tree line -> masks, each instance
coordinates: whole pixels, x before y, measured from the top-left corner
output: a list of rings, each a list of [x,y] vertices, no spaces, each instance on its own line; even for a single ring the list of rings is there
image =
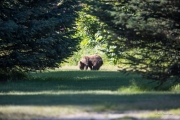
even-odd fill
[[[180,65],[179,61],[180,57],[180,48],[179,44],[180,40],[180,1],[176,0],[108,0],[85,0],[81,1],[71,0],[30,0],[2,0],[0,4],[0,67],[1,73],[5,74],[8,71],[22,71],[43,70],[47,68],[54,68],[66,58],[74,54],[72,53],[78,50],[79,46],[84,46],[97,47],[110,58],[113,59],[115,64],[123,66],[123,71],[131,71],[140,73],[144,77],[158,82],[161,86],[166,80],[179,81]]]
[[[179,4],[180,6],[180,1],[176,0],[113,0],[109,1],[105,0],[101,0],[97,1],[93,0],[87,0],[86,4],[90,5],[90,10],[85,12],[97,17],[102,24],[98,26],[98,30],[100,30],[100,34],[104,40],[103,42],[106,46],[101,50],[104,52],[111,58],[114,58],[116,64],[122,66],[124,72],[128,71],[136,72],[140,74],[144,77],[158,82],[159,86],[168,80],[171,80],[175,82],[179,82],[180,64],[179,62],[180,58],[180,44],[179,46],[180,38],[180,11]]]

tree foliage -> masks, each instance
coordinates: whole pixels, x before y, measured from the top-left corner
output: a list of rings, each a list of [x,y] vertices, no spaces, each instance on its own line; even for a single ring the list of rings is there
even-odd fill
[[[99,20],[103,22],[107,25],[105,29],[110,31],[110,37],[104,36],[102,38],[107,40],[108,47],[106,48],[105,52],[118,60],[121,59],[120,64],[127,64],[131,66],[128,69],[142,73],[144,77],[158,81],[161,85],[164,82],[169,79],[173,79],[178,80],[180,77],[180,44],[179,46],[180,40],[180,1],[178,0],[110,0],[112,1],[102,0],[98,1],[92,0],[88,0],[88,2],[91,6],[91,13],[99,18]]]
[[[58,63],[62,62],[64,58],[69,57],[73,52],[77,50],[78,38],[74,36],[76,30],[74,22],[77,16],[78,16],[77,11],[80,9],[79,2],[75,0],[1,0],[0,3],[0,69],[3,71],[9,71],[15,69],[30,71],[35,70],[43,70],[46,68],[51,68],[58,67]]]
[[[82,40],[80,45],[83,46],[88,46],[93,48],[95,47],[102,46],[103,44],[103,40],[101,34],[102,30],[102,26],[105,25],[101,22],[99,20],[97,17],[90,14],[89,13],[88,11],[90,11],[90,6],[88,4],[84,3],[81,4],[83,8],[79,13],[79,17],[76,22],[77,26],[77,30],[78,30],[77,36],[79,36]]]
[[[80,48],[81,49],[76,52],[75,51],[73,55],[70,59],[69,57],[66,61],[68,61],[62,64],[65,65],[77,65],[79,60],[85,55],[89,55],[98,54],[102,56],[103,56],[103,61],[107,63],[108,63],[108,61],[107,57],[101,50],[101,49],[106,47],[105,41],[106,40],[102,39],[102,34],[106,32],[102,27],[106,25],[103,22],[99,21],[99,19],[95,16],[89,13],[89,12],[91,9],[89,5],[86,2],[82,1],[81,2],[81,7],[82,7],[81,11],[78,12],[78,16],[80,17],[76,18],[76,27],[77,31],[75,36],[79,37],[81,41],[79,45]]]

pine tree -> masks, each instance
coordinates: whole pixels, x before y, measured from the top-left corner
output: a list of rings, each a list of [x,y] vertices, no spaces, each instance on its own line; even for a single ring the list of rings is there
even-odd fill
[[[179,80],[180,76],[180,29],[180,0],[116,0],[106,1],[107,0],[96,1],[92,0],[88,3],[92,5],[92,14],[98,16],[101,21],[107,24],[106,30],[107,29],[111,31],[111,37],[108,38],[104,37],[107,41],[108,46],[110,46],[107,54],[115,54],[118,59],[125,59],[126,61],[124,64],[130,64],[130,68],[134,71],[141,72],[143,76],[147,78],[152,79],[162,84],[169,79]],[[120,64],[123,64],[122,61]]]
[[[1,0],[0,3],[0,67],[1,75],[4,76],[14,70],[17,71],[24,71],[43,70],[47,68],[53,68],[58,67],[59,63],[62,62],[66,58],[72,55],[73,51],[77,50],[78,39],[73,36],[75,32],[75,26],[74,22],[77,16],[78,16],[77,11],[80,9],[79,2],[75,0],[14,0]]]

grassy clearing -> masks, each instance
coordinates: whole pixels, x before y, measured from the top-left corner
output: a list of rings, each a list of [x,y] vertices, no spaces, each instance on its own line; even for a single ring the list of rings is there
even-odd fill
[[[69,68],[65,69],[60,69],[53,71],[48,71],[41,73],[31,73],[31,76],[29,80],[20,81],[12,82],[14,81],[4,82],[0,83],[0,119],[12,119],[10,118],[19,119],[56,118],[61,118],[65,116],[70,116],[76,114],[84,114],[97,112],[104,113],[128,113],[128,111],[136,111],[134,112],[143,111],[148,111],[147,113],[143,113],[143,115],[135,116],[137,118],[144,118],[151,119],[160,118],[171,113],[171,116],[180,114],[180,96],[179,85],[172,86],[168,83],[161,87],[160,90],[155,90],[153,89],[156,84],[149,84],[149,81],[141,78],[138,74],[132,74],[127,76],[115,70],[107,71],[103,70],[99,71],[85,71],[69,70]]]

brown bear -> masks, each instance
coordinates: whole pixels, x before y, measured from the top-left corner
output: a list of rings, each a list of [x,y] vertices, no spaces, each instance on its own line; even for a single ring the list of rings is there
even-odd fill
[[[98,55],[92,55],[88,56],[83,56],[82,58],[78,63],[79,68],[82,70],[87,70],[88,68],[88,67],[92,70],[99,70],[99,68],[103,65],[103,61],[101,57]]]

